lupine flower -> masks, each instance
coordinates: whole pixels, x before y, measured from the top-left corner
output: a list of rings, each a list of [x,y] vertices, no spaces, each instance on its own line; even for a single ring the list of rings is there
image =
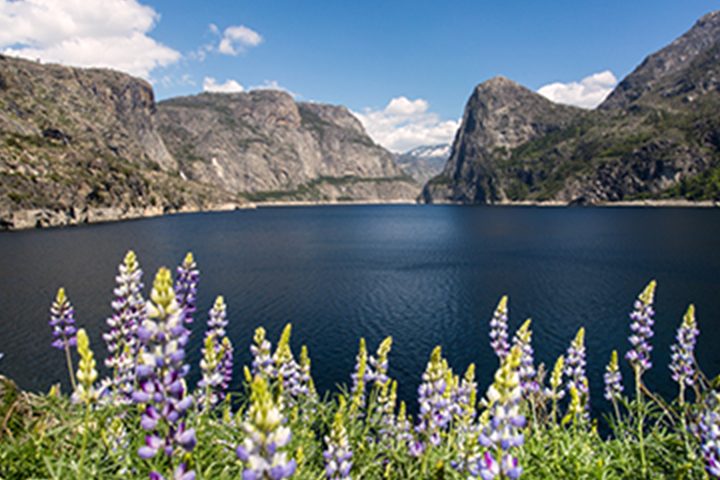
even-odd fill
[[[236,455],[242,461],[247,463],[247,467],[243,473],[243,480],[259,480],[263,479],[282,480],[293,475],[297,465],[295,459],[287,460],[287,453],[279,451],[287,446],[293,435],[288,427],[282,426],[283,418],[269,391],[266,379],[260,375],[256,375],[251,386],[251,404],[246,420],[241,427],[247,435],[243,443],[236,448]]]
[[[188,324],[193,322],[192,314],[196,311],[195,303],[197,296],[197,287],[199,275],[192,253],[187,254],[181,265],[177,269],[177,279],[174,289],[178,305],[182,313],[184,322]]]
[[[392,337],[387,337],[379,346],[377,352],[377,356],[369,356],[368,360],[368,364],[365,375],[365,379],[366,384],[373,382],[375,387],[380,388],[386,383],[388,379],[387,372],[389,363],[388,360],[388,355],[391,349],[392,343]]]
[[[80,356],[79,368],[76,375],[78,384],[73,395],[73,401],[80,402],[89,405],[97,400],[97,392],[94,387],[94,383],[97,378],[98,374],[95,369],[96,363],[93,357],[93,353],[89,346],[89,340],[85,330],[81,328],[77,333],[77,349]]]
[[[672,372],[672,378],[680,385],[680,403],[684,402],[684,387],[694,385],[694,350],[697,336],[700,335],[695,318],[694,305],[690,304],[683,319],[683,323],[677,331],[676,339],[677,343],[671,346],[671,362],[669,367]]]
[[[277,377],[282,386],[283,403],[280,408],[292,408],[296,406],[300,397],[308,394],[309,390],[308,384],[309,376],[305,377],[302,374],[301,369],[295,360],[290,347],[291,324],[287,324],[278,343],[273,359]]]
[[[253,377],[257,375],[260,375],[267,379],[274,379],[276,375],[273,359],[271,353],[271,344],[266,338],[266,331],[262,326],[256,329],[254,336],[255,345],[251,345],[250,350],[253,357],[251,373]]]
[[[622,375],[619,369],[617,351],[613,350],[610,363],[606,367],[606,373],[604,374],[605,392],[604,397],[609,401],[613,401],[619,399],[624,389],[622,382]]]
[[[706,408],[702,414],[700,419],[699,426],[701,441],[701,449],[706,462],[706,469],[709,474],[716,478],[720,478],[720,415],[718,412],[717,404],[720,400],[715,393],[716,397],[710,401],[715,404],[713,408]]]
[[[352,466],[351,460],[353,453],[349,444],[347,432],[344,425],[344,417],[343,412],[345,408],[344,399],[341,397],[340,405],[335,415],[329,436],[323,437],[328,450],[323,452],[326,473],[328,480],[352,480],[350,473]]]
[[[194,480],[196,475],[192,470],[188,471],[186,463],[181,463],[175,470],[173,473],[172,480]],[[150,472],[150,480],[165,480],[165,477],[157,472]]]
[[[395,429],[396,434],[394,436],[398,444],[402,444],[409,446],[413,443],[414,439],[411,427],[411,422],[406,413],[406,405],[404,401],[401,401],[396,418]]]
[[[137,368],[139,388],[133,392],[133,400],[146,406],[140,422],[143,429],[151,433],[145,438],[146,445],[139,449],[138,453],[141,458],[148,459],[154,457],[160,450],[171,458],[175,445],[180,446],[186,451],[192,451],[196,443],[194,428],[187,428],[183,418],[186,412],[193,402],[193,397],[187,394],[184,378],[189,370],[189,366],[184,364],[185,353],[184,348],[188,340],[188,332],[183,325],[183,317],[173,289],[170,271],[163,267],[157,273],[151,294],[151,301],[146,302],[147,316],[138,330],[138,335],[143,347],[139,357],[140,362]],[[189,471],[182,475],[190,475]]]
[[[441,347],[437,346],[433,351],[425,371],[422,376],[423,381],[418,389],[418,399],[420,406],[418,417],[418,423],[415,428],[423,443],[426,441],[437,447],[441,441],[441,430],[447,427],[452,417],[449,407],[449,383],[452,379],[452,373],[449,369],[446,362],[441,356]],[[426,445],[416,447],[424,451]]]
[[[460,429],[464,428],[470,425],[475,417],[476,411],[475,407],[477,394],[477,384],[475,380],[475,364],[470,364],[462,380],[458,382],[458,378],[453,379],[455,384],[451,390],[451,397],[449,409],[458,420],[458,425]]]
[[[533,356],[534,352],[531,344],[532,332],[529,328],[531,321],[529,318],[517,331],[513,338],[512,345],[518,345],[522,352],[521,364],[519,368],[520,383],[524,396],[530,393],[539,391],[539,387],[536,380],[536,373]]]
[[[227,324],[226,315],[226,306],[222,296],[218,296],[213,307],[209,313],[208,328],[205,335],[205,344],[201,351],[203,355],[200,365],[202,373],[202,378],[197,385],[205,391],[201,393],[201,403],[207,408],[217,403],[218,399],[223,399],[232,377],[233,357],[232,345],[226,334],[225,328]]]
[[[367,367],[367,351],[364,338],[360,338],[359,352],[356,358],[356,363],[354,372],[351,376],[353,383],[351,390],[351,401],[349,409],[349,414],[351,418],[358,414],[361,409],[365,406],[365,375]]]
[[[222,345],[219,345],[216,334],[212,333],[205,338],[204,346],[201,350],[203,356],[200,362],[200,366],[202,377],[197,386],[201,389],[199,393],[199,404],[207,411],[218,402],[218,396],[216,391],[223,381],[223,377],[220,371],[220,361],[224,353]]]
[[[375,412],[372,420],[381,425],[379,433],[379,440],[386,443],[395,435],[395,419],[394,412],[397,399],[397,382],[392,380],[388,379],[382,387],[377,398]]]
[[[586,349],[584,343],[584,328],[580,328],[567,351],[567,357],[565,363],[565,373],[568,377],[566,388],[569,394],[572,388],[576,389],[586,410],[589,410],[589,393],[588,382],[585,369],[586,363]]]
[[[143,286],[141,280],[143,273],[139,266],[134,252],[130,251],[126,255],[123,262],[118,268],[119,272],[115,279],[117,286],[113,291],[116,297],[111,306],[115,313],[105,321],[111,330],[103,335],[109,354],[105,361],[105,365],[112,370],[112,377],[108,380],[115,400],[125,403],[129,401],[133,389],[135,361],[138,347],[137,334],[137,328],[142,321],[145,313],[144,302],[141,293]]]
[[[479,458],[479,451],[477,439],[477,427],[474,422],[476,415],[476,408],[477,384],[475,380],[475,365],[471,364],[468,368],[461,383],[453,393],[453,414],[457,419],[456,433],[458,437],[456,441],[458,452],[450,464],[452,468],[461,473],[469,472],[471,465],[477,465]]]
[[[502,362],[509,352],[508,335],[508,312],[507,305],[508,297],[504,295],[500,300],[494,312],[493,317],[490,322],[490,330],[491,346],[494,351],[500,360]]]
[[[67,364],[73,391],[77,388],[74,376],[70,351],[70,347],[74,347],[77,343],[74,313],[74,309],[65,294],[64,288],[60,288],[50,310],[51,316],[49,323],[53,330],[53,339],[52,346],[61,350],[65,349]]]
[[[317,400],[317,392],[316,392],[311,374],[311,362],[308,353],[307,347],[304,344],[301,348],[300,361],[300,373],[301,377],[307,384],[308,394],[307,392],[308,398],[313,400]]]
[[[654,323],[653,317],[654,311],[652,307],[656,283],[653,279],[646,287],[635,302],[634,307],[634,311],[629,315],[632,320],[631,329],[633,333],[628,339],[633,348],[627,352],[625,357],[632,365],[638,381],[643,373],[651,368],[650,355],[652,348],[648,341],[654,334],[652,327]]]
[[[522,396],[518,370],[521,364],[522,352],[519,346],[514,346],[495,374],[495,381],[489,388],[483,403],[487,408],[486,412],[483,416],[487,419],[478,437],[479,444],[488,449],[481,457],[476,465],[471,467],[469,471],[472,476],[479,476],[484,480],[490,480],[499,475],[503,478],[517,479],[522,474],[522,468],[510,449],[522,446],[524,442],[524,436],[519,430],[525,426],[525,417],[520,414],[520,403]]]
[[[564,357],[561,355],[557,360],[551,374],[550,383],[550,388],[546,388],[543,393],[548,398],[552,400],[551,422],[554,424],[556,420],[557,408],[557,403],[565,396],[565,390],[561,388],[562,384],[562,379],[564,368]]]

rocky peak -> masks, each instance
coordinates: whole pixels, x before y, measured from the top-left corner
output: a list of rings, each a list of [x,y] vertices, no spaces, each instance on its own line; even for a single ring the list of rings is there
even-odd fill
[[[620,83],[598,108],[604,110],[624,107],[637,100],[642,96],[651,91],[656,84],[667,78],[688,67],[697,59],[720,41],[720,10],[703,16],[691,29],[667,46],[649,56],[629,75],[624,79]]]
[[[544,97],[503,76],[498,76],[477,86],[467,104],[459,135],[456,139],[456,148],[462,136],[472,135],[479,146],[486,148],[502,147],[513,148],[540,135],[561,127],[564,121],[580,112],[578,108],[555,104]]]
[[[344,106],[335,106],[310,102],[298,103],[298,108],[302,111],[310,112],[315,115],[323,121],[354,132],[360,135],[366,135],[364,128],[357,118]]]

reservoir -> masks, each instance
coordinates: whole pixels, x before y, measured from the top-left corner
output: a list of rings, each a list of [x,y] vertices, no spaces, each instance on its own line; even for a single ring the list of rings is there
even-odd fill
[[[635,299],[650,280],[657,280],[653,367],[644,378],[649,388],[672,400],[677,390],[667,367],[676,330],[689,303],[695,304],[700,335],[695,356],[700,366],[710,378],[720,373],[720,208],[623,208],[477,207],[440,205],[347,205],[343,206],[269,207],[243,211],[189,214],[59,229],[0,232],[0,353],[0,373],[12,378],[24,389],[46,392],[58,380],[69,391],[64,355],[50,346],[49,306],[62,285],[75,308],[78,327],[86,328],[99,366],[107,355],[103,340],[117,267],[128,250],[134,250],[144,272],[145,298],[159,266],[174,268],[192,251],[200,271],[198,307],[189,348],[190,384],[199,380],[199,355],[208,312],[217,295],[224,295],[228,308],[228,334],[235,347],[236,369],[234,389],[242,388],[242,366],[250,363],[249,349],[255,328],[263,325],[274,347],[285,324],[293,323],[291,346],[297,359],[302,345],[308,346],[314,380],[320,393],[337,391],[338,384],[349,384],[361,336],[372,354],[385,336],[393,336],[389,375],[399,382],[398,394],[416,411],[416,390],[434,345],[440,345],[453,371],[461,376],[471,362],[476,364],[480,395],[487,389],[498,363],[489,345],[488,323],[501,296],[509,295],[510,333],[531,317],[536,364],[552,365],[564,353],[580,327],[585,327],[592,406],[602,412],[608,408],[602,394],[602,374],[614,348],[622,358],[628,349],[629,317]],[[631,392],[629,365],[621,360],[627,392]]]

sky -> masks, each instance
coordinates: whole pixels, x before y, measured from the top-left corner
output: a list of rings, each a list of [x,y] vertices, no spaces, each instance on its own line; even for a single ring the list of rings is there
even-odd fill
[[[464,107],[475,86],[500,74],[557,102],[593,108],[649,54],[672,42],[704,15],[720,8],[715,2],[703,0],[581,0],[553,1],[485,0],[441,2],[437,0],[395,1],[191,0],[0,0],[0,53],[73,66],[114,68],[151,81],[157,100],[206,92],[236,92],[267,88],[285,90],[297,100],[345,106],[358,117],[374,140],[392,151],[403,152],[417,146],[450,143],[462,117]]]

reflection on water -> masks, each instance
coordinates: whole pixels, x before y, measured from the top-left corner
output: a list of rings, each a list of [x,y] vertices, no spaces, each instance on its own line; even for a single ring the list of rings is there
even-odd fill
[[[193,214],[63,229],[0,233],[0,351],[5,353],[0,370],[28,389],[45,391],[57,380],[67,385],[63,356],[50,347],[51,337],[47,311],[58,287],[63,285],[75,306],[78,324],[87,328],[96,354],[102,359],[104,320],[109,314],[116,269],[128,248],[136,251],[148,286],[158,266],[175,266],[192,250],[201,271],[198,311],[189,359],[197,365],[206,313],[217,295],[224,295],[228,305],[229,331],[240,363],[249,363],[249,347],[255,327],[264,326],[274,343],[286,322],[293,322],[292,346],[297,355],[302,344],[308,345],[316,384],[322,392],[349,381],[360,336],[373,351],[385,336],[394,336],[389,374],[400,381],[399,396],[412,400],[433,346],[440,344],[454,371],[461,375],[471,362],[477,363],[481,391],[487,387],[497,363],[488,344],[488,321],[501,295],[509,294],[511,331],[531,317],[536,360],[551,366],[564,351],[580,326],[585,326],[593,404],[602,409],[602,373],[612,350],[627,351],[628,315],[636,296],[651,279],[658,279],[654,367],[645,378],[652,387],[671,397],[675,392],[667,367],[669,347],[688,303],[696,304],[699,327],[698,361],[708,374],[720,374],[720,354],[713,346],[720,333],[720,211],[712,209],[570,208],[504,208],[444,206],[334,206],[267,208],[250,211]]]

